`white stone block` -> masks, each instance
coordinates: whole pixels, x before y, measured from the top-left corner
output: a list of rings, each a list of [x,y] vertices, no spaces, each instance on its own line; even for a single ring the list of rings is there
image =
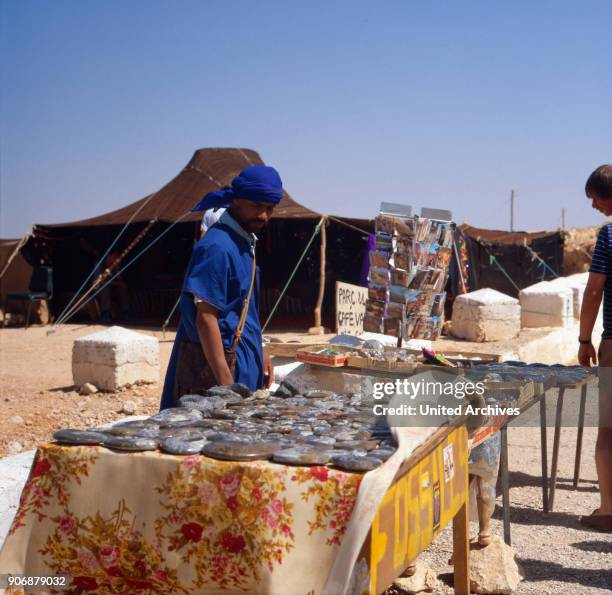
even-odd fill
[[[519,296],[521,311],[521,324],[523,328],[552,327],[561,327],[568,328],[573,325],[574,315],[574,294],[572,289],[562,284],[544,281],[521,290]]]
[[[456,337],[478,342],[511,340],[519,333],[521,320],[519,301],[512,297],[492,289],[486,288],[458,296],[453,303],[453,308],[451,332]]]
[[[569,288],[573,294],[573,315],[575,319],[579,319],[583,296],[588,276],[586,272],[586,279],[584,274],[579,274],[566,277],[560,277],[550,281],[552,285]]]
[[[159,343],[156,338],[116,326],[75,340],[73,345],[72,360],[73,382],[77,387],[89,382],[102,390],[114,391],[128,384],[141,383],[155,383],[159,381]]]
[[[589,273],[590,272],[585,272],[583,273],[578,273],[567,276],[567,279],[570,279],[575,282],[584,285],[585,287],[588,281]]]

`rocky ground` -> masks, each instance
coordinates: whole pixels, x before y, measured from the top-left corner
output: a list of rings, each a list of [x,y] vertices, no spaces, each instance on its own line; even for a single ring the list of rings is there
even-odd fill
[[[81,395],[72,384],[71,360],[72,344],[75,338],[100,330],[105,327],[68,325],[49,335],[45,334],[49,327],[19,328],[8,328],[0,331],[0,457],[32,448],[40,442],[49,440],[55,430],[67,427],[87,428],[120,419],[129,413],[153,415],[158,409],[161,389],[159,384],[135,386],[113,393],[99,392],[89,396]],[[159,337],[163,366],[167,365],[175,333],[167,333],[165,341],[160,331],[143,331]]]
[[[535,427],[511,427],[509,431],[512,543],[526,576],[516,594],[608,593],[612,584],[612,535],[582,530],[577,518],[597,507],[598,499],[593,457],[596,427],[585,427],[580,487],[572,490],[571,480],[573,469],[576,428],[563,427],[559,471],[559,481],[554,512],[544,516],[541,509],[539,428]],[[81,395],[72,384],[71,353],[73,340],[104,327],[68,325],[47,336],[48,327],[0,329],[0,457],[31,449],[50,438],[54,430],[64,427],[90,427],[120,419],[130,414],[154,414],[158,409],[161,384],[129,387],[115,394],[101,393]],[[445,529],[421,557],[434,571],[438,577],[435,593],[451,593],[452,567],[447,564],[451,554],[451,530]],[[164,338],[159,330],[137,329],[160,339],[162,370],[166,369],[175,333],[167,333]],[[494,533],[501,535],[501,497],[498,497],[493,523]],[[570,394],[566,399],[565,411],[568,416],[577,409],[576,396]],[[550,397],[548,405],[549,424],[553,424],[555,399]],[[594,403],[595,391],[589,391],[589,403]],[[548,435],[551,453],[552,429]]]
[[[577,490],[572,488],[576,428],[563,427],[559,462],[559,478],[553,512],[546,515],[542,512],[540,441],[540,429],[519,427],[509,429],[510,509],[512,545],[525,576],[515,593],[519,595],[596,594],[610,593],[612,586],[612,534],[585,530],[579,523],[579,516],[590,512],[598,506],[598,495],[593,458],[596,428],[585,428],[581,472],[581,481]],[[452,593],[452,567],[447,564],[452,552],[452,531],[447,527],[421,557],[438,575],[439,581],[435,593]],[[493,533],[503,538],[501,497],[499,495],[492,523]],[[549,434],[549,452],[552,452],[552,430]],[[472,536],[477,534],[477,525],[472,522]],[[549,410],[549,424],[554,419]]]

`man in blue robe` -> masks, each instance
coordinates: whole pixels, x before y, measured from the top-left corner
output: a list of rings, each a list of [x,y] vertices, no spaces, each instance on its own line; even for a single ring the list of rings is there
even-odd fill
[[[251,166],[242,171],[232,182],[232,186],[206,195],[194,209],[198,211],[227,207],[226,211],[220,218],[195,245],[186,274],[180,300],[181,318],[166,376],[160,409],[176,406],[179,397],[185,394],[185,385],[202,390],[216,384],[223,385],[239,382],[254,390],[269,386],[273,379],[273,370],[269,355],[262,347],[262,334],[259,316],[259,277],[257,269],[241,336],[235,336],[251,284],[255,255],[256,233],[262,230],[271,217],[274,208],[283,196],[281,179],[275,169],[265,166]],[[209,386],[202,386],[197,380],[197,368],[204,368],[207,364],[214,377]],[[235,369],[232,375],[225,353],[235,345]],[[185,380],[185,376],[194,374],[196,380]]]

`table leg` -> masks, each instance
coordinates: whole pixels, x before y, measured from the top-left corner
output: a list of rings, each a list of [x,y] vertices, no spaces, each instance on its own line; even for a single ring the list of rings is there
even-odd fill
[[[547,514],[549,510],[548,493],[548,473],[547,450],[547,430],[546,407],[546,392],[540,398],[539,402],[540,414],[541,444],[541,472],[543,512]]]
[[[453,555],[454,577],[454,589],[455,595],[470,595],[470,586],[469,553],[470,549],[469,538],[469,522],[468,501],[466,500],[453,518]]]
[[[511,545],[510,516],[509,478],[508,471],[508,451],[507,430],[507,426],[503,426],[500,428],[501,440],[501,453],[500,462],[501,474],[502,494],[503,520],[504,540],[507,545]]]
[[[558,459],[560,443],[560,438],[562,415],[563,401],[565,388],[561,387],[559,391],[556,411],[555,428],[552,457],[549,490],[549,508],[551,512],[553,511],[558,467]]]
[[[575,463],[573,485],[574,489],[578,487],[580,470],[582,442],[584,425],[585,411],[587,392],[587,384],[583,384],[581,391],[581,397],[580,404],[576,446]]]

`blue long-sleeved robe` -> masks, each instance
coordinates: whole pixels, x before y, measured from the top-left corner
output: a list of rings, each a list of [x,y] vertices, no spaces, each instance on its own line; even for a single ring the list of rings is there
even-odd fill
[[[196,308],[194,296],[206,302],[219,310],[218,322],[225,350],[230,348],[250,284],[255,243],[255,236],[249,234],[226,212],[195,246],[187,269],[180,300],[181,319],[165,379],[160,409],[174,406],[173,389],[180,341],[187,341],[200,344],[196,324]],[[242,336],[236,350],[236,364],[234,380],[244,384],[254,391],[264,386],[264,381],[261,327],[259,317],[259,271],[257,271],[254,287]]]

